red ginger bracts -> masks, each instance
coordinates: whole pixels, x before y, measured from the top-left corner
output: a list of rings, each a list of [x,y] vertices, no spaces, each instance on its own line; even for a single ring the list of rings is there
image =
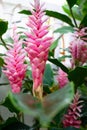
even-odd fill
[[[15,31],[16,31],[16,27],[14,27],[13,30],[13,39],[14,43],[12,47],[8,50],[6,55],[5,60],[6,65],[4,66],[6,70],[3,70],[3,71],[6,75],[8,77],[12,90],[12,92],[17,93],[19,93],[21,90],[22,84],[22,80],[23,80],[25,75],[26,69],[27,66],[24,64],[25,56],[25,52],[23,48],[22,47],[22,41],[17,40],[19,39],[19,38]]]
[[[73,103],[69,106],[68,113],[64,115],[63,124],[64,127],[68,127],[72,126],[76,128],[80,128],[81,122],[81,120],[79,118],[81,117],[81,113],[80,115],[81,111],[82,105],[79,105],[84,101],[79,101],[80,96],[81,95],[77,92],[74,97]]]
[[[74,65],[78,66],[83,65],[87,60],[87,40],[86,35],[87,37],[87,31],[86,33],[87,29],[86,27],[81,29],[76,29],[75,34],[74,32],[74,37],[73,41],[71,41],[69,49],[72,56],[72,62],[71,60],[72,64],[72,68]]]
[[[32,68],[33,85],[33,90],[37,90],[38,88],[42,86],[43,76],[45,68],[45,66],[48,56],[49,49],[52,42],[52,37],[47,36],[48,32],[48,27],[49,29],[48,25],[46,25],[47,18],[44,18],[45,13],[44,11],[44,7],[43,9],[44,4],[40,4],[40,1],[38,0],[34,0],[33,10],[31,11],[32,15],[30,16],[29,17],[29,23],[28,21],[27,26],[30,28],[31,32],[32,33],[27,32],[26,34],[28,38],[27,39],[26,44],[25,42],[26,46],[26,50],[28,54],[28,58],[29,57]]]
[[[59,88],[63,88],[69,81],[66,73],[61,69],[59,69],[58,72],[57,81],[58,79]]]

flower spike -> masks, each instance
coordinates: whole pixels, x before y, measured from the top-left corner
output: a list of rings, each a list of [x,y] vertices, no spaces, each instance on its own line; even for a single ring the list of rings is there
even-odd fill
[[[59,86],[59,88],[63,88],[69,81],[66,73],[61,69],[59,69],[57,78]]]
[[[33,92],[38,94],[35,95],[41,94],[39,95],[42,95],[42,90],[43,74],[44,74],[45,66],[48,56],[49,49],[52,42],[52,37],[49,37],[48,34],[48,30],[49,26],[47,25],[46,24],[47,18],[44,17],[45,12],[44,11],[44,4],[40,4],[40,1],[38,0],[34,0],[33,10],[31,11],[32,15],[30,17],[29,15],[29,20],[27,24],[28,28],[29,27],[31,31],[31,33],[28,32],[26,33],[27,37],[27,41],[25,42],[26,46],[26,50],[28,54],[28,58],[29,57],[32,68],[33,85]]]
[[[5,67],[5,70],[2,71],[5,73],[9,80],[12,90],[13,93],[19,93],[21,90],[22,84],[22,80],[23,80],[25,75],[26,69],[27,66],[24,64],[25,56],[25,52],[23,48],[22,47],[22,41],[17,40],[19,39],[19,38],[17,34],[16,33],[16,27],[14,27],[13,30],[13,40],[14,42],[13,47],[12,47],[9,49],[5,58],[5,63],[7,64],[3,67]]]
[[[79,66],[83,65],[87,60],[87,37],[86,39],[87,33],[87,27],[80,29],[76,29],[76,30],[73,36],[74,36],[74,40],[72,41],[71,41],[69,49],[72,56],[72,61],[71,59],[72,64],[72,68],[74,65]]]
[[[80,128],[81,122],[81,120],[79,119],[81,116],[81,110],[82,106],[81,103],[84,102],[79,100],[80,96],[79,92],[77,90],[77,92],[74,97],[73,103],[69,106],[68,113],[64,115],[63,124],[64,127],[68,127],[72,126],[76,128]]]

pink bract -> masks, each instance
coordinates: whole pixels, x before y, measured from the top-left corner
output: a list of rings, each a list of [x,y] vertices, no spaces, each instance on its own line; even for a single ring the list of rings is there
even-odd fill
[[[87,40],[86,35],[87,37],[87,31],[86,33],[87,29],[87,28],[83,28],[81,29],[76,29],[75,34],[74,32],[74,37],[73,41],[71,41],[69,49],[72,56],[72,66],[76,65],[77,66],[83,65],[87,60]]]
[[[81,109],[83,105],[80,104],[84,101],[79,100],[80,96],[81,95],[77,92],[74,97],[74,99],[71,105],[69,106],[68,113],[64,115],[63,124],[64,127],[70,127],[71,126],[76,128],[80,128],[81,122],[81,120],[79,119],[81,116]]]
[[[34,0],[33,10],[31,11],[32,15],[30,17],[29,15],[29,20],[27,24],[27,25],[30,29],[31,30],[30,34],[29,32],[26,33],[27,37],[27,41],[25,42],[26,46],[26,50],[28,54],[28,58],[29,57],[32,68],[33,85],[33,89],[37,89],[38,87],[42,86],[44,70],[45,70],[45,66],[48,56],[49,49],[52,42],[52,37],[49,37],[48,34],[48,25],[46,25],[47,18],[43,16],[45,15],[44,8],[44,4],[40,4],[40,1],[38,0]]]
[[[59,69],[57,78],[59,86],[59,88],[63,88],[69,81],[66,73],[61,69]]]
[[[4,66],[5,68],[6,69],[2,71],[5,73],[9,80],[12,90],[13,93],[19,93],[21,90],[22,84],[22,80],[23,80],[25,76],[26,68],[27,67],[24,63],[25,57],[25,52],[23,48],[22,47],[22,41],[17,40],[19,39],[19,38],[15,31],[16,31],[16,27],[14,27],[13,30],[13,39],[14,43],[12,47],[8,50],[6,55],[5,60],[6,65]]]

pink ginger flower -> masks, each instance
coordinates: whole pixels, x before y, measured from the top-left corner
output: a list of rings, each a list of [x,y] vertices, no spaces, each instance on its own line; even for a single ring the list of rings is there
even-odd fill
[[[24,78],[26,70],[26,66],[27,67],[24,63],[25,57],[25,52],[23,48],[22,50],[22,41],[17,40],[19,39],[19,38],[15,31],[16,31],[16,27],[14,27],[13,30],[13,40],[14,42],[13,47],[9,48],[9,50],[7,52],[5,59],[5,64],[6,62],[5,69],[7,69],[2,71],[5,73],[9,80],[12,90],[13,93],[19,93],[21,89],[22,85],[22,81]]]
[[[84,101],[79,101],[80,96],[81,95],[77,92],[74,97],[73,103],[69,106],[68,112],[69,113],[64,115],[63,124],[64,127],[70,127],[71,126],[76,128],[80,128],[81,122],[81,120],[79,119],[81,116],[81,111],[82,105],[80,104]]]
[[[59,84],[59,88],[63,88],[69,81],[66,73],[61,69],[59,69],[58,74],[58,75],[57,79]]]
[[[72,66],[77,65],[78,66],[79,65],[83,65],[87,60],[87,38],[84,36],[87,36],[87,31],[86,33],[87,29],[87,28],[84,28],[80,30],[78,29],[76,29],[76,32],[74,34],[74,40],[70,43],[70,47],[69,47],[71,55],[72,55]]]
[[[34,0],[33,10],[31,11],[32,15],[30,16],[29,17],[29,21],[27,25],[30,28],[31,32],[32,33],[27,32],[26,34],[28,38],[27,39],[26,44],[25,42],[26,46],[26,50],[28,54],[28,58],[29,57],[32,68],[33,85],[33,90],[35,90],[39,88],[39,87],[43,85],[42,84],[43,77],[45,66],[48,56],[49,49],[52,42],[52,37],[48,37],[47,34],[48,34],[48,30],[49,26],[47,25],[46,24],[47,18],[44,17],[45,14],[44,9],[44,4],[40,4],[40,1],[38,0]]]

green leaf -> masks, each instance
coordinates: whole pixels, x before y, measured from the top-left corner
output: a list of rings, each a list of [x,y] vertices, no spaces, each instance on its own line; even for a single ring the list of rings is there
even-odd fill
[[[9,108],[7,109],[11,112],[15,112],[17,115],[20,111],[16,108],[15,108],[11,101],[10,96],[8,95],[3,102],[0,103],[0,105],[2,105],[7,108]]]
[[[4,20],[0,19],[0,37],[7,31],[8,27],[8,22],[6,21],[2,21]]]
[[[87,78],[87,67],[76,67],[75,69],[70,71],[68,74],[68,78],[72,81],[74,82],[77,87],[84,83],[85,79],[86,76]]]
[[[10,117],[12,118],[8,118],[1,126],[0,124],[0,130],[29,130],[30,127],[18,121],[15,117]]]
[[[87,13],[87,0],[77,0],[77,3],[80,8],[80,10],[83,16],[85,16]]]
[[[44,113],[42,119],[40,116],[41,120],[41,121],[44,125],[47,124],[46,121],[50,122],[56,114],[57,114],[70,103],[73,98],[74,92],[73,85],[74,84],[70,83],[69,84],[62,89],[61,89],[50,94],[45,97],[43,101]]]
[[[76,4],[77,0],[66,0],[70,7],[71,8]]]
[[[87,27],[87,13],[82,20],[80,24],[80,27]]]
[[[65,60],[67,58],[71,58],[71,55],[66,55],[59,57],[58,60],[61,61]]]
[[[58,128],[52,127],[54,128],[49,128],[49,130],[80,130],[82,129],[72,127],[62,128]]]
[[[67,67],[63,65],[60,61],[56,59],[48,58],[48,62],[49,61],[54,64],[61,68],[64,72],[68,73],[69,71]]]
[[[37,117],[39,112],[41,112],[41,108],[42,106],[40,102],[41,101],[39,101],[30,94],[24,93],[18,94],[14,94],[10,92],[9,92],[8,96],[7,96],[11,102],[14,108],[18,111],[26,113],[31,115],[35,117]],[[38,107],[39,105],[39,109]]]
[[[72,26],[74,26],[70,18],[67,16],[61,13],[52,11],[46,10],[46,15],[48,15],[48,16],[56,18]]]
[[[43,85],[47,85],[51,87],[53,84],[54,83],[53,72],[50,64],[46,64],[46,66],[43,79]]]
[[[60,28],[59,28],[54,31],[54,33],[59,33],[63,34],[71,32],[72,32],[73,34],[74,30],[72,26],[64,26]]]
[[[81,97],[82,99],[86,99],[87,101],[87,88],[85,84],[83,84],[77,89],[79,89],[81,93]],[[86,80],[86,82],[87,82],[87,81]]]
[[[23,10],[19,12],[20,14],[31,15],[31,12],[28,10]]]
[[[68,128],[64,128],[64,130],[81,130],[79,128],[71,127],[66,127]]]
[[[73,84],[71,83],[70,82],[67,86],[62,89],[59,90],[47,95],[48,96],[44,97],[42,102],[36,99],[30,95],[29,94],[25,94],[15,95],[11,93],[9,93],[8,97],[9,97],[14,107],[20,111],[28,114],[33,116],[37,118],[39,118],[40,122],[42,126],[47,126],[55,115],[58,113],[65,107],[70,103],[73,98],[74,93]]]
[[[79,6],[73,6],[72,9],[73,14],[75,18],[76,19],[81,21],[83,17],[83,15],[82,14]],[[67,6],[66,4],[62,6],[63,9],[66,14],[68,14],[69,17],[73,17],[72,16],[70,12],[70,8],[69,10],[68,4]]]
[[[5,56],[5,54],[0,53],[0,56]]]
[[[54,41],[50,47],[50,51],[54,50],[58,45],[58,42],[61,37],[59,38],[58,38]]]
[[[4,61],[0,56],[0,66],[2,67],[4,65]]]

